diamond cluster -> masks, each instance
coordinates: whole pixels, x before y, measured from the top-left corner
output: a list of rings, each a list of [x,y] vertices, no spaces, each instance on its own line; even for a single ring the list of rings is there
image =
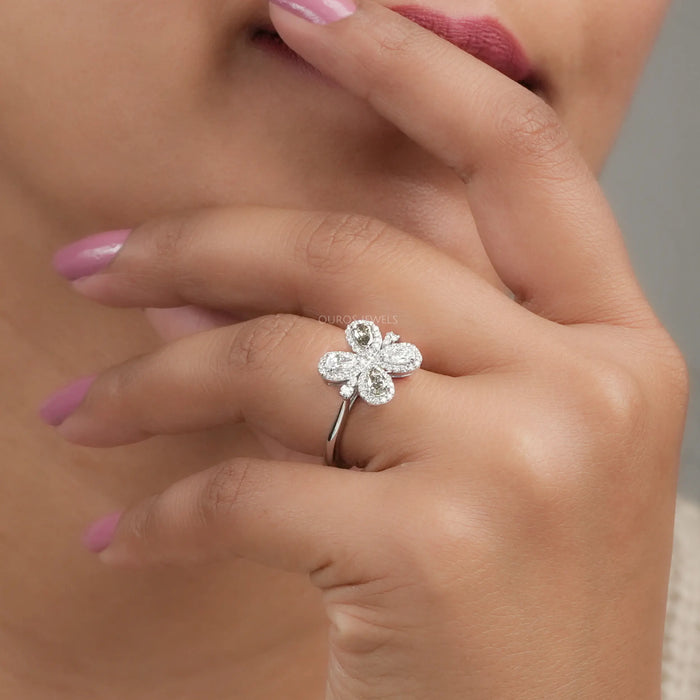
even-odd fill
[[[405,342],[399,343],[399,335],[389,331],[383,339],[380,329],[372,322],[367,320],[355,320],[346,327],[346,339],[353,352],[341,351],[329,352],[323,355],[318,365],[319,373],[330,383],[342,383],[340,394],[345,399],[351,399],[357,394],[369,404],[380,405],[388,402],[394,397],[395,389],[392,377],[405,377],[419,368],[422,362],[421,353],[415,345]]]

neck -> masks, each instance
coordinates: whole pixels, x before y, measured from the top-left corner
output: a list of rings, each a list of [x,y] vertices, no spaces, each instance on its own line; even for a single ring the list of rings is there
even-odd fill
[[[91,231],[75,230],[33,205],[13,187],[0,187],[0,416],[0,559],[0,687],[14,689],[13,697],[33,697],[43,692],[58,700],[90,698],[226,698],[311,697],[309,687],[320,697],[323,689],[325,625],[318,595],[305,578],[274,571],[240,560],[191,569],[117,572],[105,568],[80,547],[79,534],[89,521],[161,489],[180,477],[239,453],[260,450],[242,426],[186,436],[159,437],[137,445],[100,451],[68,445],[37,418],[37,407],[47,393],[78,376],[96,371],[153,348],[159,343],[141,311],[103,309],[79,297],[50,270],[50,257],[57,247]]]

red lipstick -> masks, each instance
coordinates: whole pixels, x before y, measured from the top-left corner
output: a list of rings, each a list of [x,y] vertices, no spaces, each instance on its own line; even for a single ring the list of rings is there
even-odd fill
[[[529,86],[535,81],[533,68],[524,51],[515,38],[495,19],[487,17],[452,18],[433,10],[417,6],[393,6],[390,9],[436,34],[494,68],[513,80]]]

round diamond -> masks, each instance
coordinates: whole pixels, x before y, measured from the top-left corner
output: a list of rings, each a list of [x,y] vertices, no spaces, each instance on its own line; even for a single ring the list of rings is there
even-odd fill
[[[397,342],[399,339],[401,337],[393,332],[388,332],[385,336],[383,342],[383,346],[387,346],[388,345]]]
[[[355,392],[355,386],[350,386],[347,384],[345,384],[340,387],[340,394],[342,398],[347,399],[351,399]]]

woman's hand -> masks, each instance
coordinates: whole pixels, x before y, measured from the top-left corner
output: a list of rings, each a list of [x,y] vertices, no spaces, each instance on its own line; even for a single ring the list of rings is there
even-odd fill
[[[69,441],[105,446],[238,421],[308,459],[285,461],[236,458],[195,475],[125,512],[101,558],[110,565],[145,565],[235,555],[308,575],[322,592],[330,622],[327,698],[335,700],[505,698],[657,698],[676,472],[687,398],[686,364],[639,290],[612,214],[595,180],[552,111],[536,96],[465,53],[383,7],[364,1],[353,16],[327,26],[315,26],[273,7],[272,20],[286,42],[331,78],[370,101],[376,110],[460,173],[486,250],[501,278],[517,297],[512,300],[440,250],[378,221],[347,215],[246,207],[212,210],[146,224],[135,229],[107,269],[74,283],[79,291],[107,305],[170,307],[193,304],[234,314],[241,322],[191,335],[98,375],[81,404],[58,428]],[[323,352],[346,349],[342,330],[317,318],[389,316],[393,329],[423,352],[423,368],[397,383],[395,399],[381,408],[357,402],[342,440],[342,460],[366,469],[340,470],[319,465],[326,435],[340,404],[337,389],[325,386],[315,368]]]

